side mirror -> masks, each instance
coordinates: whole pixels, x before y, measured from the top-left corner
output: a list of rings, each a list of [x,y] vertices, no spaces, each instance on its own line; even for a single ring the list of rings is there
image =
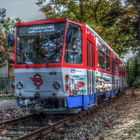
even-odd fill
[[[12,33],[11,32],[8,36],[8,45],[11,47],[15,46],[14,45],[14,34]]]

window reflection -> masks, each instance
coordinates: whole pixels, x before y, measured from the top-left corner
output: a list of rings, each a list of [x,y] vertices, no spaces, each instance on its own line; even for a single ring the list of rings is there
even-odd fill
[[[82,62],[82,35],[81,28],[77,25],[76,25],[69,23],[69,25],[66,37],[66,42],[67,42],[66,46],[66,50],[65,61],[68,63],[77,64],[81,64]]]
[[[98,61],[99,66],[101,69],[105,69],[105,47],[102,42],[99,42],[98,40],[98,59],[99,63]]]
[[[111,67],[110,55],[110,51],[107,47],[106,49],[106,69],[109,73],[110,72],[111,68],[110,65]]]
[[[61,60],[64,38],[64,23],[55,23],[57,24],[49,25],[39,25],[39,27],[35,27],[38,25],[31,27],[20,27],[18,31],[17,46],[17,63],[20,64],[34,64],[53,63],[59,63]]]

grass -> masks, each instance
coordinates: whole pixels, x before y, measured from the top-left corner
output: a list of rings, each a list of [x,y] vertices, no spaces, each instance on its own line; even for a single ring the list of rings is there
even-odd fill
[[[3,95],[5,96],[1,95],[0,96],[0,100],[10,100],[15,99],[17,98],[13,95]]]

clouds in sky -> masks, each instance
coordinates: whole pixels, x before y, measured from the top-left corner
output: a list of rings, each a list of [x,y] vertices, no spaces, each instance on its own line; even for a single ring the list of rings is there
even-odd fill
[[[39,7],[34,3],[38,1],[36,0],[0,0],[0,8],[5,8],[6,10],[6,12],[7,16],[13,19],[14,18],[19,18],[23,21],[29,21],[43,19],[44,17],[43,13],[39,11]]]

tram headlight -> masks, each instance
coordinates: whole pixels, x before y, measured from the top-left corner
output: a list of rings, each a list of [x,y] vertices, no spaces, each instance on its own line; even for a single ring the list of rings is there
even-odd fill
[[[21,90],[22,89],[24,85],[23,86],[23,81],[22,83],[21,81],[16,84],[17,89]]]
[[[59,81],[55,81],[54,83],[53,81],[53,85],[54,89],[58,90],[61,86],[60,82]]]

